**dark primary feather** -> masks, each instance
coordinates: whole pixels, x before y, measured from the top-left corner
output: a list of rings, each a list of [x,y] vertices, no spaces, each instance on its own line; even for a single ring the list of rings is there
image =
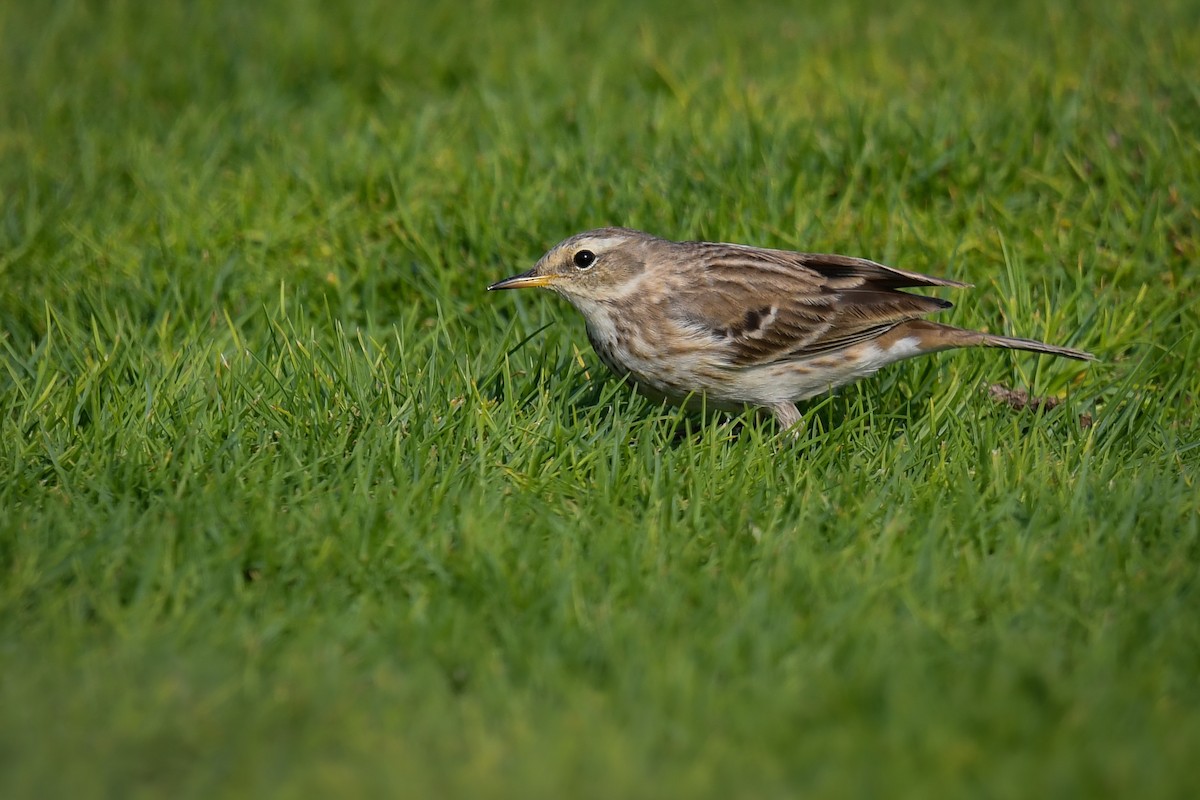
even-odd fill
[[[699,263],[687,286],[681,287],[674,310],[676,318],[693,328],[705,329],[717,344],[725,344],[731,365],[748,366],[806,358],[835,351],[877,337],[899,324],[952,306],[947,300],[904,293],[902,287],[967,286],[961,283],[899,270],[862,259],[837,255],[798,253],[725,244],[685,243]]]

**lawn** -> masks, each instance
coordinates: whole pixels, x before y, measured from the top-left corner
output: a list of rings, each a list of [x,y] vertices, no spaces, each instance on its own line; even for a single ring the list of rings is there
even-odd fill
[[[0,4],[0,797],[97,797],[1187,797],[1195,790],[1200,718],[1200,3],[834,3],[541,3],[99,2]],[[665,235],[856,255],[975,284],[941,320],[1092,350],[1096,365],[983,349],[912,360],[803,407],[808,428],[796,443],[754,414],[700,417],[650,403],[605,372],[568,304],[548,294],[484,292],[569,234],[612,223]],[[995,401],[993,384],[1059,401],[1042,414]]]

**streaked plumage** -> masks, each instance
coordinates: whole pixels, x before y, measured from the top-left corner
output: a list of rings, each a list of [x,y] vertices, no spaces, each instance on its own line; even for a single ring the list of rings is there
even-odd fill
[[[530,271],[489,286],[489,290],[541,286],[565,296],[585,317],[589,339],[604,364],[651,396],[678,402],[689,398],[728,410],[750,405],[770,409],[785,427],[801,420],[795,403],[870,374],[902,358],[958,347],[985,346],[1026,350],[1091,361],[1089,353],[1039,342],[965,330],[920,319],[953,304],[941,299],[904,292],[906,288],[939,287],[967,288],[968,284],[908,272],[849,256],[793,252],[722,243],[670,241],[628,228],[603,228],[575,235],[554,246]]]

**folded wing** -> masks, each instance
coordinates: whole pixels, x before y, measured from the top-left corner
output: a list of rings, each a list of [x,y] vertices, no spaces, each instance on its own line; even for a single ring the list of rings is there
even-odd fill
[[[952,306],[950,301],[907,293],[900,289],[912,287],[963,287],[967,284],[899,270],[863,259],[837,255],[801,253],[723,244],[705,244],[692,253],[700,257],[697,269],[677,294],[671,310],[676,320],[697,334],[710,336],[715,344],[725,346],[729,366],[741,367],[808,358],[837,351],[876,337],[899,324]]]

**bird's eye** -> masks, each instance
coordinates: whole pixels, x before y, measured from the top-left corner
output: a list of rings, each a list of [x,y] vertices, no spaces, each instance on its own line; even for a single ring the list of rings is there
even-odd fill
[[[580,250],[573,256],[573,262],[576,267],[581,270],[589,269],[595,261],[596,257],[592,251],[588,250]]]

